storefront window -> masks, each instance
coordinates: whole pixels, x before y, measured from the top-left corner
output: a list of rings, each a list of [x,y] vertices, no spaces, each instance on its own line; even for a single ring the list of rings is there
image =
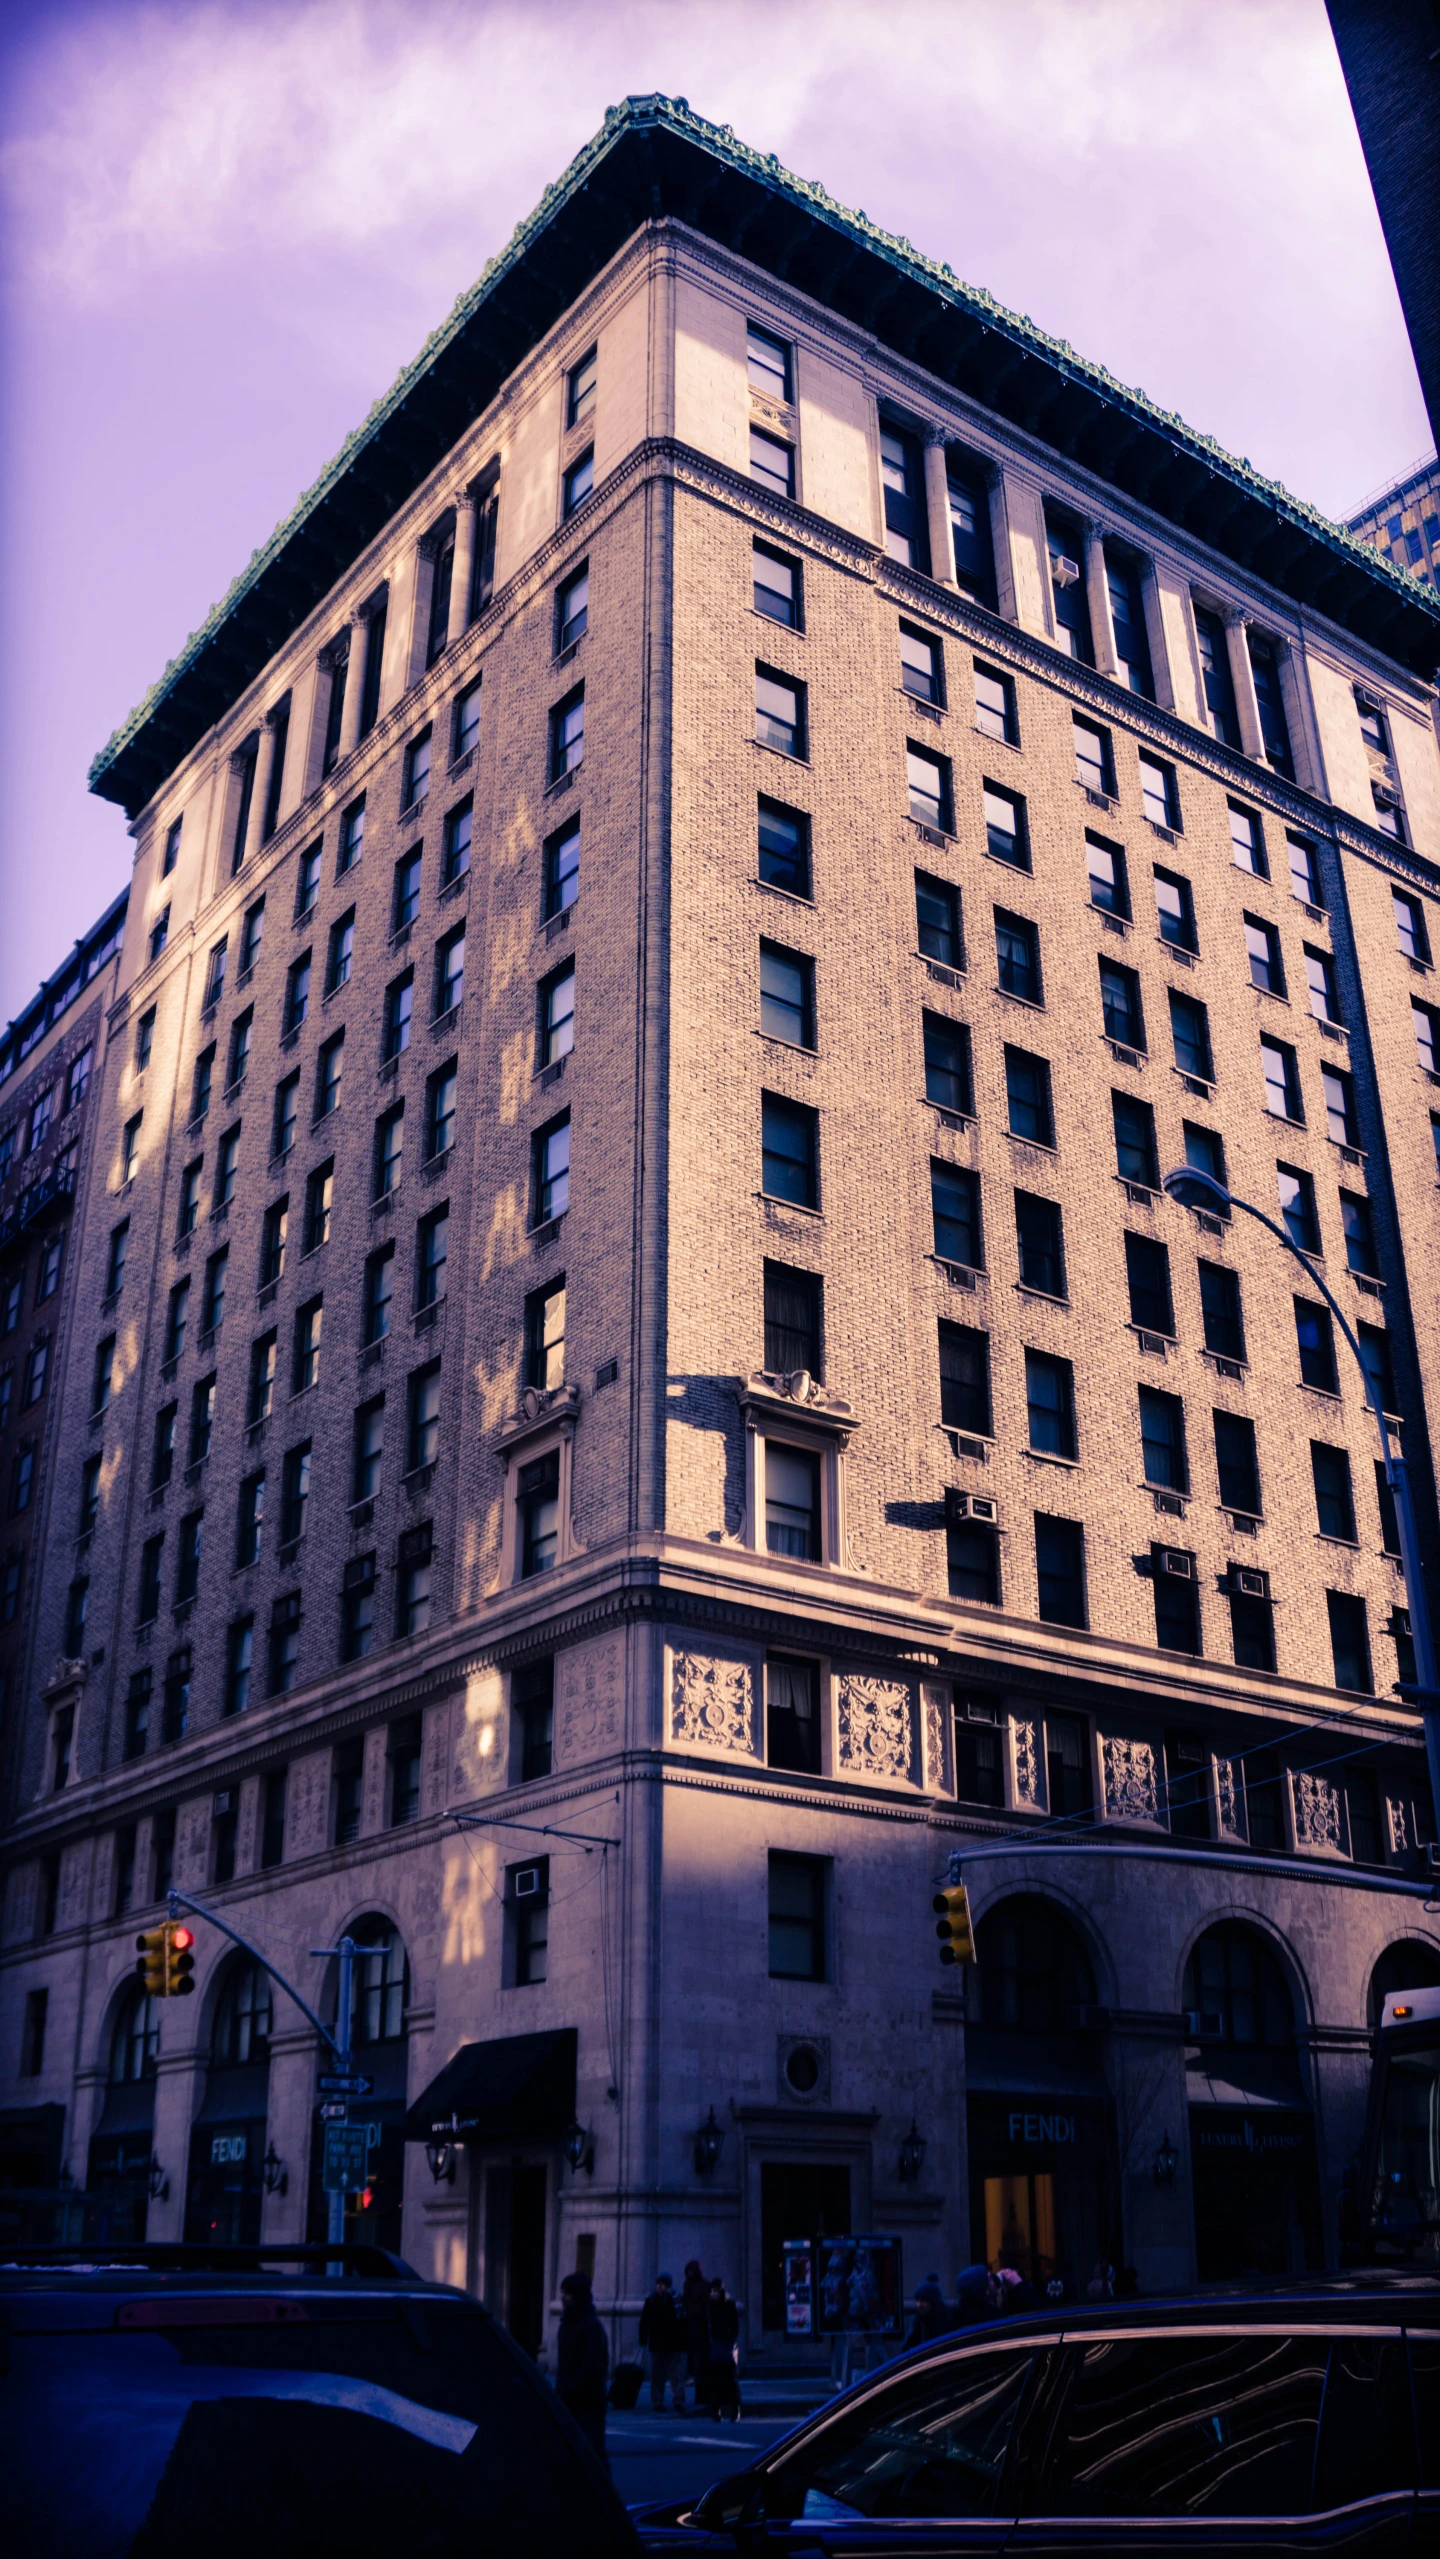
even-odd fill
[[[110,2078],[112,2084],[120,2085],[138,2082],[154,2076],[157,2068],[158,2036],[158,2015],[154,1999],[138,1986],[121,2008],[112,2044]]]

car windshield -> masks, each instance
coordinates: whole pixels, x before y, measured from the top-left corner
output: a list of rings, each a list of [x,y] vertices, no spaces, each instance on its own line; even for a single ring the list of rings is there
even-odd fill
[[[766,2473],[764,2502],[767,2519],[806,2519],[899,2516],[944,2518],[995,2514],[1007,2449],[1032,2359],[1030,2353],[1012,2348],[958,2357],[912,2374],[866,2396],[808,2434]]]
[[[506,2541],[505,2521],[542,2547],[548,2531],[603,2553],[631,2547],[621,2511],[586,2465],[548,2393],[478,2311],[452,2303],[330,2299],[283,2294],[162,2298],[13,2301],[6,2462],[0,2466],[0,2544],[70,2559],[149,2559],[174,2549],[278,2552],[344,2550],[347,2559]]]
[[[1381,2062],[1384,2078],[1371,2216],[1374,2243],[1380,2255],[1433,2266],[1440,2261],[1440,2045],[1440,2041],[1415,2048],[1385,2050]]]

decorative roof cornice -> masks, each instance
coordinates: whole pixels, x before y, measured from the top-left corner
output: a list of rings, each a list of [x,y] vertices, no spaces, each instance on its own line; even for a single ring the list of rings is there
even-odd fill
[[[645,222],[669,217],[724,245],[1125,493],[1428,680],[1440,659],[1440,596],[1180,418],[896,236],[690,110],[686,101],[650,95],[608,110],[604,122],[259,551],[91,765],[90,787],[136,814],[503,387],[504,382],[624,243]]]

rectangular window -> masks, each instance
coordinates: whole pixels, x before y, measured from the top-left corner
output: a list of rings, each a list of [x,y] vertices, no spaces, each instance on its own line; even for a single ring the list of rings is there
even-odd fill
[[[1223,1140],[1218,1132],[1184,1121],[1182,1128],[1185,1145],[1185,1160],[1187,1164],[1210,1175],[1213,1180],[1228,1188]],[[1213,1213],[1228,1222],[1229,1209],[1217,1207]]]
[[[762,882],[809,901],[812,894],[809,831],[809,821],[805,816],[762,797],[758,803],[758,876]]]
[[[762,1094],[762,1189],[766,1195],[813,1209],[818,1206],[818,1122],[816,1112],[775,1094]]]
[[[1332,1319],[1328,1308],[1295,1297],[1293,1304],[1302,1383],[1331,1394],[1339,1393]]]
[[[800,1774],[822,1774],[819,1666],[816,1662],[785,1655],[770,1655],[765,1663],[766,1764]]]
[[[177,1238],[182,1238],[194,1233],[199,1220],[201,1183],[203,1171],[203,1158],[197,1157],[184,1167],[180,1180],[177,1205]]]
[[[189,1301],[191,1284],[188,1278],[174,1284],[169,1293],[164,1341],[164,1359],[167,1366],[177,1360],[183,1351],[187,1330]]]
[[[183,816],[172,821],[166,836],[160,876],[168,877],[176,867],[179,855],[183,826]]]
[[[1262,1512],[1261,1493],[1254,1425],[1248,1418],[1216,1410],[1212,1416],[1221,1507],[1259,1518]]]
[[[383,599],[365,618],[364,629],[365,656],[359,728],[361,740],[369,735],[378,720],[387,620],[387,605]]]
[[[259,1561],[262,1549],[263,1525],[267,1479],[263,1469],[242,1480],[238,1496],[235,1562],[237,1568],[247,1568]]]
[[[363,850],[366,804],[362,797],[345,810],[340,823],[336,865],[337,878],[342,877],[358,863]],[[332,931],[332,948],[335,935]]]
[[[548,1976],[548,1952],[549,1859],[542,1858],[506,1871],[506,1890],[515,1986],[542,1985]]]
[[[474,751],[479,738],[482,688],[481,679],[477,677],[459,693],[454,704],[452,734],[452,764],[458,764]],[[562,589],[562,599],[569,589]]]
[[[227,1054],[226,1083],[227,1098],[238,1089],[246,1077],[250,1056],[253,1027],[253,1008],[246,1008],[232,1024]]]
[[[823,1315],[823,1283],[820,1276],[767,1260],[764,1265],[764,1367],[768,1374],[782,1376],[805,1372],[819,1382],[824,1379]]]
[[[815,1048],[813,961],[764,940],[760,945],[760,1028],[765,1035],[804,1049]]]
[[[750,477],[776,494],[788,498],[794,495],[794,452],[790,444],[752,424],[749,431]]]
[[[295,915],[297,922],[312,914],[318,899],[322,862],[322,844],[318,841],[299,856],[297,861]]]
[[[193,1075],[190,1119],[192,1128],[202,1122],[208,1112],[212,1095],[215,1054],[215,1044],[211,1043],[197,1055]]]
[[[1383,1461],[1373,1460],[1377,1505],[1381,1527],[1382,1551],[1388,1555],[1395,1556],[1401,1553],[1394,1490],[1386,1475]]]
[[[448,1202],[429,1212],[417,1225],[415,1276],[415,1306],[417,1311],[442,1302],[445,1294],[445,1279],[448,1255]]]
[[[978,1174],[931,1158],[931,1192],[934,1251],[938,1258],[968,1269],[983,1268]]]
[[[797,562],[756,541],[753,547],[753,579],[752,600],[756,612],[787,627],[800,628],[801,570]]]
[[[1136,1326],[1173,1339],[1175,1331],[1168,1251],[1163,1243],[1126,1231],[1124,1238],[1130,1320]]]
[[[598,358],[596,349],[592,347],[567,373],[566,424],[569,429],[581,423],[593,410],[596,397]]]
[[[418,1819],[421,1807],[422,1717],[416,1713],[389,1726],[387,1737],[388,1814],[390,1827],[404,1826]]]
[[[456,1130],[458,1083],[458,1064],[452,1061],[427,1078],[425,1101],[425,1157],[427,1164],[432,1164],[453,1146]]]
[[[251,1427],[267,1419],[272,1409],[276,1370],[277,1336],[273,1330],[253,1340],[251,1347],[246,1410],[246,1427]]]
[[[450,887],[468,874],[471,862],[473,822],[473,802],[468,799],[447,814],[442,841],[441,876],[442,888]]]
[[[259,1862],[262,1870],[269,1870],[281,1865],[284,1854],[287,1771],[283,1768],[269,1773],[263,1781],[260,1856]]]
[[[1228,808],[1229,828],[1234,866],[1257,877],[1268,878],[1269,874],[1260,821],[1256,815],[1231,803]]]
[[[1252,984],[1264,991],[1283,996],[1286,991],[1278,934],[1273,925],[1249,915],[1242,918]]]
[[[1034,925],[1027,920],[996,908],[994,912],[998,981],[1002,991],[1036,1005],[1043,1003],[1038,934]]]
[[[259,1269],[259,1286],[262,1290],[274,1287],[283,1275],[287,1246],[289,1201],[287,1195],[271,1203],[264,1212]]]
[[[530,1782],[551,1775],[553,1763],[554,1679],[553,1656],[521,1667],[512,1675],[511,1706],[518,1730],[521,1783]]]
[[[563,1275],[526,1296],[524,1312],[524,1357],[525,1385],[540,1392],[550,1392],[563,1385],[565,1369],[566,1281]]]
[[[92,1416],[97,1417],[107,1409],[112,1394],[115,1336],[103,1338],[97,1345],[92,1376]]]
[[[1115,1141],[1117,1171],[1121,1178],[1155,1190],[1159,1184],[1158,1158],[1153,1111],[1150,1106],[1128,1095],[1112,1091],[1112,1113]]]
[[[42,1304],[57,1293],[59,1288],[64,1246],[63,1237],[53,1236],[43,1245],[37,1272],[35,1299],[37,1305]]]
[[[295,1684],[298,1674],[301,1626],[303,1617],[301,1594],[295,1591],[281,1596],[273,1604],[268,1647],[268,1693],[273,1696],[287,1693]]]
[[[136,1073],[142,1073],[147,1069],[152,1057],[157,1008],[151,1005],[137,1022],[134,1055],[134,1065]],[[67,1110],[75,1106],[88,1088],[89,1062],[93,1052],[88,1048],[82,1054],[86,1070],[86,1081],[79,1091],[72,1092],[67,1086]],[[13,1148],[13,1131],[6,1133]],[[72,1085],[75,1075],[75,1066],[71,1070]],[[8,1161],[3,1169],[8,1170]]]
[[[1283,1164],[1277,1164],[1277,1182],[1282,1220],[1291,1239],[1301,1250],[1319,1256],[1321,1249],[1319,1226],[1313,1183],[1308,1173]]]
[[[530,1578],[554,1568],[558,1555],[559,1511],[559,1454],[553,1450],[520,1467],[516,1481],[516,1496],[521,1578]]]
[[[98,1523],[103,1457],[99,1453],[85,1460],[81,1470],[81,1488],[77,1534],[81,1537],[91,1534]],[[168,1480],[168,1472],[160,1481]]]
[[[947,1515],[946,1539],[947,1587],[950,1596],[974,1603],[998,1607],[1001,1598],[999,1540],[994,1529],[981,1521]],[[990,1801],[991,1796],[972,1792],[975,1781],[957,1731],[957,1789],[963,1800]],[[992,1737],[996,1774],[999,1779],[998,1737]],[[1003,1791],[992,1800],[1003,1802]]]
[[[158,914],[152,926],[149,941],[149,959],[152,964],[162,955],[168,943],[169,927],[171,909],[168,903]]]
[[[160,1606],[164,1535],[163,1531],[144,1542],[142,1547],[137,1597],[137,1625],[152,1623],[158,1615]]]
[[[1378,830],[1402,844],[1408,841],[1402,807],[1394,793],[1372,782],[1373,820]]]
[[[982,786],[982,812],[985,826],[986,850],[992,857],[1027,872],[1031,866],[1024,802],[1016,795],[1002,790],[987,781]]]
[[[996,599],[988,497],[983,477],[978,472],[974,479],[955,475],[964,468],[954,457],[947,456],[948,509],[956,581],[961,591],[993,611]]]
[[[1323,1022],[1340,1023],[1343,1017],[1340,1012],[1334,963],[1329,954],[1307,945],[1303,945],[1311,1015]]]
[[[1177,781],[1173,767],[1142,753],[1139,762],[1143,813],[1151,823],[1173,833],[1181,832],[1181,824]]]
[[[1389,1415],[1399,1411],[1393,1372],[1388,1333],[1376,1326],[1360,1323],[1357,1331],[1362,1360],[1373,1394],[1378,1397],[1381,1409]]]
[[[376,1121],[372,1171],[372,1198],[377,1201],[389,1196],[398,1187],[403,1154],[404,1104],[399,1102]]]
[[[1109,732],[1072,714],[1076,780],[1089,790],[1104,796],[1113,796],[1115,790],[1112,741]]]
[[[1205,723],[1221,742],[1237,751],[1242,745],[1229,662],[1226,635],[1220,616],[1195,605],[1194,619],[1201,673]]]
[[[1192,953],[1198,948],[1190,883],[1181,876],[1156,868],[1153,874],[1159,936],[1162,942]]]
[[[1072,1363],[1028,1349],[1024,1353],[1029,1444],[1032,1449],[1073,1459],[1077,1453]]]
[[[1304,1116],[1295,1051],[1289,1045],[1273,1039],[1262,1037],[1260,1046],[1266,1110],[1271,1114],[1302,1125]]]
[[[970,1039],[967,1026],[926,1010],[922,1014],[923,1045],[926,1098],[940,1107],[968,1115],[973,1111]]]
[[[375,1638],[376,1560],[373,1554],[350,1558],[344,1567],[341,1600],[340,1656],[342,1663],[362,1659],[372,1651]]]
[[[1154,692],[1141,588],[1141,570],[1139,562],[1120,555],[1108,541],[1105,546],[1106,581],[1109,595],[1119,682],[1140,696],[1153,699]]]
[[[1012,1135],[1050,1148],[1054,1145],[1050,1072],[1047,1061],[1007,1045],[1004,1050],[1005,1079],[1009,1130]]]
[[[1065,1299],[1066,1292],[1061,1209],[1055,1202],[1018,1190],[1014,1193],[1020,1284],[1056,1299]]]
[[[1415,1035],[1417,1060],[1421,1068],[1432,1077],[1440,1076],[1440,1011],[1412,1000],[1412,1021]]]
[[[326,699],[326,714],[321,763],[322,776],[328,776],[338,763],[345,700],[350,671],[348,645],[343,641],[332,645],[321,657],[321,668],[329,677]],[[254,773],[254,761],[251,757],[242,793],[242,807],[247,811]],[[243,856],[244,832],[238,826],[232,869],[238,869]]]
[[[1083,1529],[1081,1523],[1037,1513],[1034,1517],[1036,1557],[1038,1614],[1042,1621],[1084,1628],[1087,1623]],[[1052,1776],[1051,1799],[1055,1810],[1054,1787]],[[1060,1719],[1048,1718],[1047,1727]]]
[[[758,664],[756,670],[756,737],[760,744],[797,759],[803,759],[806,754],[805,688]]]
[[[352,1506],[373,1501],[378,1490],[383,1457],[385,1400],[383,1395],[369,1400],[356,1411],[353,1423],[351,1490],[350,1498]]]
[[[272,1132],[272,1160],[281,1159],[290,1152],[294,1142],[298,1108],[299,1073],[298,1068],[278,1083],[275,1093]]]
[[[317,1055],[313,1121],[317,1124],[340,1107],[345,1035],[341,1029],[322,1045]]]
[[[143,1113],[136,1113],[124,1127],[122,1141],[120,1178],[122,1187],[128,1185],[135,1177],[138,1164],[138,1152]],[[39,1142],[34,1135],[32,1113],[32,1148]]]
[[[442,1021],[458,1008],[463,998],[466,935],[464,926],[456,928],[442,939],[436,947],[432,996],[432,1021]]]
[[[953,832],[949,761],[907,741],[906,758],[909,815],[919,823],[936,831]]]
[[[332,1842],[337,1846],[351,1844],[359,1835],[362,1812],[363,1767],[364,1747],[362,1739],[335,1745],[332,1758],[331,1819],[330,1829]]]
[[[780,405],[789,405],[792,397],[791,380],[791,351],[788,345],[752,322],[747,325],[747,372],[749,385]]]
[[[410,1044],[413,1013],[414,970],[407,970],[401,977],[391,982],[385,991],[382,1033],[382,1061],[387,1062],[405,1052]]]
[[[1145,1482],[1162,1487],[1184,1494],[1190,1490],[1182,1398],[1144,1386],[1138,1389],[1140,1426]]]
[[[19,2074],[22,2078],[38,2078],[43,2073],[48,2006],[48,1987],[43,1986],[26,1991],[21,2038]]]
[[[224,937],[210,950],[203,1000],[203,1010],[212,1010],[219,1002],[223,994],[225,981],[228,940]]]
[[[1202,1651],[1199,1602],[1194,1556],[1182,1550],[1152,1548],[1153,1576],[1152,1584],[1157,1647],[1198,1657]],[[1198,1755],[1192,1764],[1195,1773],[1187,1784],[1183,1778],[1180,1805],[1171,1798],[1171,1828],[1181,1836],[1209,1837],[1208,1809],[1203,1794],[1197,1794],[1196,1777],[1208,1781],[1208,1755]],[[1167,1744],[1167,1767],[1176,1765],[1171,1745]]]
[[[355,925],[355,912],[352,908],[331,926],[328,938],[325,980],[325,994],[327,998],[335,994],[349,982],[353,965]]]
[[[884,547],[889,558],[929,576],[930,565],[922,464],[918,445],[911,435],[882,421],[880,435],[881,480],[885,528]]]
[[[1345,1783],[1351,1855],[1355,1862],[1378,1866],[1384,1863],[1379,1789],[1375,1775],[1368,1771],[1347,1771]]]
[[[566,520],[573,516],[592,494],[595,486],[594,455],[593,448],[588,448],[566,469],[563,480],[562,513]]]
[[[977,661],[974,670],[975,714],[974,726],[979,734],[1014,745],[1018,743],[1018,725],[1014,686],[1011,677],[983,666]]]
[[[552,783],[577,770],[583,760],[584,750],[585,716],[584,685],[577,687],[553,707],[549,715],[549,779]]]
[[[413,1373],[408,1382],[406,1468],[407,1476],[436,1463],[439,1442],[441,1374],[439,1362],[434,1362]]]
[[[917,928],[917,947],[922,955],[951,968],[960,969],[964,964],[960,891],[944,882],[918,871],[915,876]]]
[[[829,1860],[771,1850],[768,1857],[768,1967],[770,1978],[819,1981],[826,1980],[826,1909]]]
[[[1320,887],[1317,848],[1311,840],[1293,834],[1286,837],[1293,894],[1308,905],[1324,908]]]
[[[1250,634],[1249,653],[1262,740],[1267,757],[1273,768],[1293,782],[1294,770],[1283,700],[1279,664],[1275,651],[1267,641]]]
[[[1247,1357],[1239,1276],[1223,1266],[1200,1259],[1198,1267],[1205,1348],[1216,1355],[1243,1362]]]
[[[1418,900],[1393,887],[1391,891],[1392,908],[1399,946],[1404,954],[1412,960],[1426,963],[1430,962],[1431,952],[1424,911]]]
[[[1366,1198],[1343,1191],[1339,1194],[1348,1268],[1364,1276],[1379,1276],[1379,1264],[1373,1229],[1371,1206]]]
[[[362,1343],[367,1346],[383,1340],[390,1331],[394,1280],[394,1246],[392,1241],[369,1255],[365,1261],[362,1300]]]
[[[209,1456],[213,1431],[217,1380],[213,1374],[208,1378],[199,1380],[192,1386],[187,1461],[188,1469],[193,1470],[205,1463]]]
[[[981,1330],[940,1321],[938,1326],[941,1420],[946,1426],[988,1437],[992,1435],[992,1417],[988,1336]]]
[[[1346,1450],[1311,1441],[1310,1452],[1319,1531],[1322,1535],[1351,1544],[1357,1542],[1350,1463]]]
[[[1088,832],[1085,839],[1090,903],[1103,912],[1128,921],[1131,912],[1124,854],[1120,847]]]
[[[765,1541],[768,1552],[803,1560],[822,1561],[820,1459],[817,1453],[780,1441],[765,1441]]]
[[[902,620],[899,625],[899,643],[902,689],[921,700],[939,706],[944,703],[943,658],[941,643],[913,625]]]
[[[1210,1042],[1207,1006],[1172,989],[1167,990],[1175,1063],[1180,1072],[1208,1082],[1215,1081]]]
[[[1144,1053],[1146,1044],[1139,978],[1134,971],[1102,958],[1099,962],[1099,973],[1104,1034],[1108,1039]]]
[[[323,1310],[323,1299],[316,1298],[297,1310],[294,1320],[291,1393],[295,1397],[318,1386]]]
[[[422,856],[418,850],[404,857],[395,865],[391,915],[392,938],[412,926],[419,912],[422,869]]]
[[[312,953],[307,951],[291,963],[287,973],[285,997],[282,1018],[282,1036],[289,1037],[296,1033],[304,1023],[308,1012],[312,970]]]
[[[153,1675],[147,1666],[132,1673],[127,1690],[125,1716],[124,1759],[129,1761],[143,1755],[147,1747],[149,1712]]]
[[[333,1158],[314,1168],[307,1178],[302,1239],[302,1254],[306,1257],[329,1242],[333,1197],[334,1171]]]
[[[532,1226],[547,1225],[565,1213],[569,1204],[570,1160],[570,1116],[567,1111],[541,1128],[532,1136]]]
[[[559,587],[556,602],[556,654],[563,654],[575,646],[588,628],[589,572],[588,561],[572,572]],[[473,724],[468,743],[472,746],[478,733],[479,689],[478,684],[470,689],[470,694],[461,697],[463,702],[473,699]],[[464,751],[459,745],[457,729],[457,754]]]
[[[108,1247],[104,1291],[107,1300],[118,1296],[123,1284],[128,1250],[129,1222],[128,1218],[111,1231]]]
[[[1333,1663],[1334,1684],[1338,1688],[1366,1694],[1374,1693],[1364,1598],[1327,1590],[1326,1599]]]
[[[570,823],[547,841],[544,852],[544,877],[542,920],[548,920],[568,909],[578,897],[581,831],[578,818]]]

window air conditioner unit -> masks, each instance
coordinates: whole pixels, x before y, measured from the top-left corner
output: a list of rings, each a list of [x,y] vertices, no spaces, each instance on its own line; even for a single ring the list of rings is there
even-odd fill
[[[541,1869],[538,1864],[516,1869],[513,1880],[513,1891],[515,1900],[532,1897],[540,1894],[542,1887]]]
[[[945,1494],[945,1505],[947,1525],[969,1518],[994,1525],[998,1518],[998,1505],[995,1498],[951,1488]]]
[[[993,1497],[971,1495],[969,1501],[970,1514],[974,1518],[994,1524],[998,1517],[998,1505]]]
[[[1194,1579],[1193,1557],[1187,1552],[1165,1548],[1162,1552],[1163,1571],[1168,1575],[1186,1579]]]
[[[1064,554],[1052,551],[1050,555],[1052,575],[1055,584],[1066,589],[1078,583],[1081,575],[1080,565]]]

